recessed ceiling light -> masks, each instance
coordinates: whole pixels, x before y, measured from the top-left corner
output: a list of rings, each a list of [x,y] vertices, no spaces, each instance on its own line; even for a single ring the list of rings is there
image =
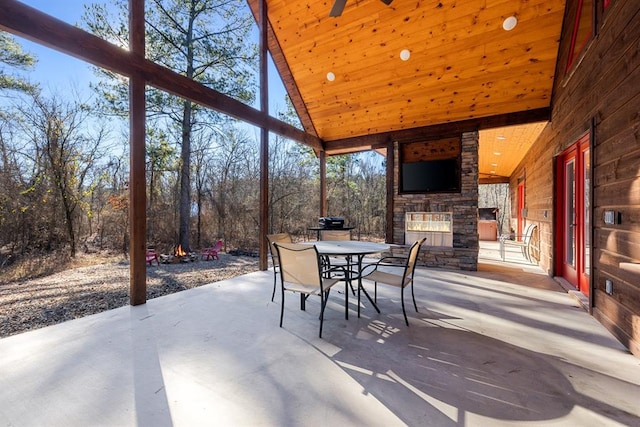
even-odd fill
[[[492,167],[496,167],[499,165],[496,163],[492,163],[491,165]]]
[[[497,156],[501,155],[501,152],[494,152],[493,154]]]
[[[326,76],[327,80],[331,82],[335,80],[335,74],[332,72],[328,72]]]
[[[410,52],[408,49],[404,49],[400,52],[400,56],[401,60],[406,61],[410,58]]]
[[[499,140],[505,140],[506,138],[506,137],[502,135],[498,135],[497,138]]]
[[[491,170],[493,171],[490,171],[491,174],[495,174],[495,171]]]
[[[514,16],[508,16],[503,22],[503,28],[505,31],[509,31],[515,28],[518,22],[516,17]]]

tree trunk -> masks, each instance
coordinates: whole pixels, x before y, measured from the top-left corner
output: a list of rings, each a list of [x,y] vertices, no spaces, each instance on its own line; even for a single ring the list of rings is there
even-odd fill
[[[147,241],[150,241],[155,231],[154,222],[154,210],[155,194],[154,190],[155,186],[155,164],[151,161],[150,166],[149,194],[147,208],[147,235],[146,237]]]
[[[192,106],[189,101],[184,101],[181,155],[180,193],[179,226],[179,243],[185,252],[190,252],[189,233],[189,229],[191,206],[190,162],[191,148],[190,150],[191,134],[191,114]]]
[[[63,195],[64,200],[65,200],[64,204],[67,230],[70,246],[70,255],[73,259],[76,255],[76,240],[74,230],[73,213],[73,209],[69,207],[67,202]]]
[[[196,197],[197,207],[197,226],[196,247],[202,247],[201,243],[202,223],[202,205],[203,199],[202,192],[198,188]]]
[[[191,151],[192,104],[189,100],[184,100],[183,105],[182,134],[180,187],[179,230],[179,242],[184,252],[190,252],[189,233],[191,206],[191,192],[190,173],[191,161],[190,162]],[[185,45],[187,49],[187,58],[186,77],[193,79],[194,75],[194,69],[193,65],[194,61],[193,31],[193,25],[197,15],[193,2],[190,8],[190,17],[185,36]]]

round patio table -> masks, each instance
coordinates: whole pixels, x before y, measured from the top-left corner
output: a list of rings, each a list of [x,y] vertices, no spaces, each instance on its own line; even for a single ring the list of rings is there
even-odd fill
[[[321,256],[337,256],[346,258],[348,269],[344,280],[348,286],[352,280],[358,280],[358,290],[357,294],[358,300],[358,317],[360,317],[360,292],[362,291],[379,314],[380,312],[378,307],[362,285],[361,275],[362,267],[362,262],[365,256],[384,252],[390,250],[390,245],[385,243],[368,242],[349,240],[338,240],[334,241],[327,241],[305,242],[305,244],[314,245]],[[345,285],[345,318],[348,319],[348,290]],[[354,258],[356,263],[351,263]]]

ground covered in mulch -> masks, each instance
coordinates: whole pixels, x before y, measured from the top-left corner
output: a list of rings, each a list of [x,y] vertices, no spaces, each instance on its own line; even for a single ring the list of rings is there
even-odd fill
[[[0,337],[5,337],[26,331],[97,313],[129,304],[129,261],[124,259],[99,264],[69,269],[53,274],[29,280],[5,281],[0,280]],[[198,260],[194,262],[147,266],[147,299],[150,299],[215,282],[258,270],[258,258],[249,256],[237,256],[221,253],[218,260]]]

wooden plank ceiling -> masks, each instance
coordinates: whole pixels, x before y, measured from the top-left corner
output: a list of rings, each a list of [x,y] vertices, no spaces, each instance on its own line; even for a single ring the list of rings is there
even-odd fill
[[[266,0],[269,25],[269,49],[306,131],[325,141],[328,155],[335,154],[330,147],[339,146],[341,152],[349,151],[340,141],[356,140],[351,152],[365,145],[363,137],[451,123],[488,118],[549,108],[565,0],[415,0],[411,2],[396,0],[388,6],[379,0],[348,0],[342,15],[336,18],[328,17],[334,0],[306,0],[302,1]],[[503,29],[503,21],[510,16],[517,17],[517,26],[509,32]],[[403,61],[399,54],[405,49],[410,52],[409,60]],[[258,0],[248,0],[255,14],[258,9]],[[326,77],[331,72],[335,78],[332,82]]]
[[[546,122],[539,122],[530,124],[488,129],[479,131],[479,176],[481,183],[500,182],[508,182],[508,179],[545,127]]]

